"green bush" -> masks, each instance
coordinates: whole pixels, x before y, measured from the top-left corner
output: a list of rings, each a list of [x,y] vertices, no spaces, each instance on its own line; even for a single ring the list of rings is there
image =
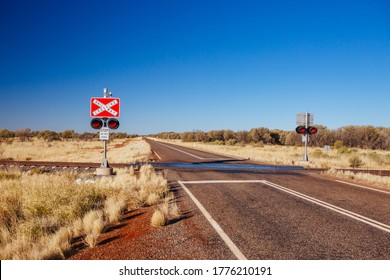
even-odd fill
[[[226,145],[233,146],[234,146],[239,142],[235,139],[230,139],[226,141]]]
[[[363,164],[363,162],[358,155],[355,155],[353,156],[349,159],[350,167],[354,168],[358,168],[362,166]]]
[[[341,140],[337,140],[334,144],[335,145],[333,145],[335,149],[339,149],[344,146],[343,142]]]
[[[379,165],[384,165],[385,161],[384,157],[383,157],[377,153],[375,152],[371,153],[369,153],[368,156],[369,158]]]
[[[345,146],[340,146],[342,147],[338,148],[338,154],[346,154],[350,153],[350,150]]]
[[[326,157],[326,156],[322,150],[318,149],[317,149],[313,152],[312,156],[315,158],[319,158]]]

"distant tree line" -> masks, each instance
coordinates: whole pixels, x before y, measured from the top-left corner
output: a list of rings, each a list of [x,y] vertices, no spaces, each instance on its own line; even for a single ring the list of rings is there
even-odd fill
[[[51,130],[35,131],[28,128],[12,131],[5,129],[0,129],[0,140],[4,141],[6,140],[10,140],[13,138],[17,138],[23,141],[29,141],[33,138],[42,139],[49,142],[54,141],[78,140],[82,141],[95,140],[99,139],[99,132],[92,133],[90,132],[78,133],[73,130],[66,130],[62,132],[50,131]],[[110,132],[110,139],[121,139],[138,137],[138,135],[118,132]]]
[[[258,128],[253,128],[248,131],[244,130],[235,132],[231,130],[213,130],[206,132],[199,130],[179,133],[175,132],[163,132],[158,134],[150,135],[157,138],[166,139],[180,139],[185,142],[198,142],[213,143],[221,145],[240,145],[252,143],[259,146],[272,144],[275,145],[285,145],[289,146],[298,145],[302,145],[302,136],[293,131],[273,130],[263,127]],[[352,148],[360,148],[373,149],[390,150],[390,128],[367,126],[347,126],[332,130],[322,125],[315,125],[318,129],[318,133],[314,135],[310,135],[310,145],[321,147],[327,145],[333,146],[334,145]]]

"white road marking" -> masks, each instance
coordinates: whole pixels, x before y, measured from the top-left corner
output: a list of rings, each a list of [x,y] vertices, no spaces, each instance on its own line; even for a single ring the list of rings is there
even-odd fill
[[[182,181],[183,183],[190,184],[221,184],[238,183],[264,183],[264,180],[207,180],[209,181],[206,180],[202,181]]]
[[[387,194],[390,194],[390,192],[382,190],[378,190],[378,189],[371,188],[364,186],[356,184],[343,181],[337,180],[335,181],[341,183],[342,183],[356,187],[362,188],[370,190],[379,192]]]
[[[156,151],[152,149],[152,152],[161,160],[162,159]]]
[[[194,202],[199,209],[212,226],[235,256],[236,256],[238,260],[247,260],[247,259],[239,249],[228,236],[219,225],[211,216],[203,206],[188,189],[182,181],[178,181],[178,182]]]
[[[201,160],[206,159],[195,155],[188,152],[186,152],[182,150],[166,145],[161,143],[158,143],[161,145],[166,147],[177,151],[190,156]]]
[[[174,147],[172,147],[168,145],[162,144],[160,141],[159,144],[166,147],[182,153],[198,159],[201,160],[224,160],[229,159],[229,157],[223,158],[206,158],[200,157],[196,155],[182,150]]]
[[[325,202],[298,192],[276,184],[264,180],[263,184],[280,190],[300,198],[328,209],[349,217],[356,220],[374,227],[390,233],[390,226],[371,219],[353,212]]]
[[[338,213],[366,224],[384,231],[390,233],[390,226],[369,218],[348,210],[342,208],[328,203],[310,196],[304,194],[271,182],[264,180],[212,180],[204,181],[182,181],[178,182],[183,186],[186,184],[216,184],[253,183],[260,183],[267,186],[274,188],[287,193],[315,204]]]

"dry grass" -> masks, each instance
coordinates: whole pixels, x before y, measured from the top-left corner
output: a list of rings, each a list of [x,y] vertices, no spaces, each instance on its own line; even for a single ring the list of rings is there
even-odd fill
[[[97,245],[98,239],[103,230],[105,226],[105,222],[103,216],[103,211],[97,211],[93,210],[86,214],[83,219],[83,228],[85,236],[84,240],[88,246],[93,248]]]
[[[47,142],[41,139],[35,139],[29,142],[22,142],[15,138],[11,143],[4,142],[0,143],[0,159],[28,160],[47,161],[91,162],[101,162],[103,155],[103,146],[102,142],[98,140],[88,141],[59,141]],[[147,143],[139,138],[133,139],[116,139],[107,143],[108,150],[107,155],[109,162],[122,163],[131,163],[141,161],[146,161],[149,157],[151,152],[150,147]]]
[[[181,216],[181,212],[175,200],[174,199],[174,195],[173,193],[169,193],[161,202],[158,206],[158,207],[153,214],[151,220],[151,224],[152,226],[157,228],[163,226],[164,226],[171,220],[177,219]]]
[[[125,211],[134,210],[145,204],[152,193],[160,202],[168,193],[167,180],[160,174],[156,173],[151,166],[146,165],[141,167],[139,176],[135,174],[133,169],[118,169],[117,176],[78,180],[79,175],[70,173],[64,174],[41,174],[23,173],[19,171],[0,171],[0,189],[1,193],[0,208],[0,259],[58,259],[64,258],[71,247],[71,241],[75,238],[81,237],[87,245],[92,247],[98,245],[100,233],[107,227],[120,221]]]
[[[167,218],[165,214],[159,209],[157,209],[153,214],[151,220],[151,225],[154,227],[158,228],[163,226],[166,225],[167,221]]]
[[[379,176],[366,173],[355,173],[348,171],[338,171],[333,169],[329,169],[325,174],[336,177],[341,179],[352,180],[358,183],[368,184],[376,186],[385,189],[390,190],[390,176]]]

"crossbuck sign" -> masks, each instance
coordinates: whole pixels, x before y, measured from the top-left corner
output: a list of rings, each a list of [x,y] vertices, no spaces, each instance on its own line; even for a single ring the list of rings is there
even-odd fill
[[[90,115],[91,117],[112,118],[119,118],[120,114],[120,99],[118,98],[107,98],[93,97],[92,99],[91,97],[90,111]]]

